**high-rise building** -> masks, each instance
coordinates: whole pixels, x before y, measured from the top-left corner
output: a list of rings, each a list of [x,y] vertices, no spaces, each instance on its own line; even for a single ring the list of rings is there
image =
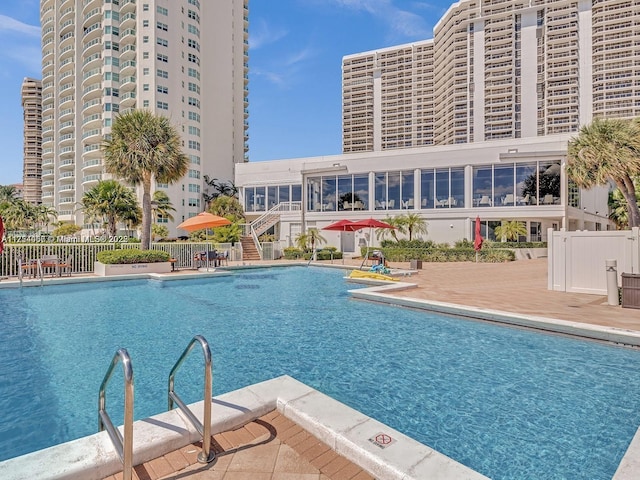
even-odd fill
[[[174,223],[168,225],[172,234],[176,235],[175,225],[203,210],[203,179],[205,175],[222,180],[233,179],[235,164],[246,161],[248,102],[248,0],[227,0],[220,2],[187,0],[41,0],[42,58],[42,154],[43,204],[57,208],[60,220],[85,224],[82,213],[77,207],[84,193],[105,176],[101,146],[118,114],[137,108],[149,110],[167,116],[182,134],[184,152],[191,159],[188,174],[175,185],[157,184],[154,188],[165,190],[176,209]]]
[[[33,78],[24,78],[21,89],[21,95],[23,111],[24,130],[23,145],[23,197],[26,202],[37,205],[42,203],[42,194],[41,189],[42,183],[41,174],[42,152],[42,88],[41,81]]]
[[[433,39],[343,57],[343,152],[347,153],[533,137],[575,132],[596,117],[631,118],[640,115],[640,30],[635,20],[640,16],[640,3],[623,0],[576,1],[564,0],[463,0],[452,5],[435,27]]]

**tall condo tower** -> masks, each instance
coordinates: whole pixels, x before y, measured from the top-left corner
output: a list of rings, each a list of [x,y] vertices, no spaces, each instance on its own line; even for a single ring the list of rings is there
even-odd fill
[[[41,190],[42,182],[41,174],[42,152],[42,90],[41,81],[33,78],[24,78],[21,89],[21,96],[23,111],[24,132],[23,143],[23,198],[26,202],[36,205],[42,204],[42,194]]]
[[[632,118],[640,115],[640,31],[636,20],[640,15],[640,2],[624,0],[484,0],[462,0],[451,6],[435,26],[433,39],[345,56],[342,63],[343,149],[345,153],[535,137],[574,132],[595,118]]]
[[[172,235],[176,235],[175,225],[203,210],[204,175],[226,181],[233,178],[236,163],[245,162],[247,157],[248,79],[248,0],[203,1],[197,0],[41,0],[42,52],[42,155],[43,203],[56,208],[60,219],[86,226],[82,212],[77,207],[85,192],[106,177],[101,146],[118,114],[134,109],[146,109],[168,117],[182,135],[184,151],[190,159],[189,171],[183,179],[174,185],[158,184],[153,188],[165,191],[176,209],[173,223],[167,222]]]

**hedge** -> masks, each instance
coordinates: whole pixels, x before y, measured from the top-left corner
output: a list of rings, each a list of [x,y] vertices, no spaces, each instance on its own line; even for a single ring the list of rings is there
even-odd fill
[[[440,248],[414,249],[385,247],[375,249],[382,251],[386,259],[393,262],[408,262],[411,260],[421,260],[427,262],[451,262],[472,261],[476,261],[476,253],[474,249],[470,248]],[[478,260],[487,263],[497,263],[515,260],[515,254],[514,250],[493,248],[489,249],[483,249],[478,253]],[[366,255],[366,248],[362,248],[362,256]],[[368,252],[371,254],[372,249]]]
[[[118,250],[106,250],[102,251],[97,254],[97,260],[104,264],[126,264],[149,263],[167,262],[171,257],[169,253],[163,251],[157,250],[122,249]]]

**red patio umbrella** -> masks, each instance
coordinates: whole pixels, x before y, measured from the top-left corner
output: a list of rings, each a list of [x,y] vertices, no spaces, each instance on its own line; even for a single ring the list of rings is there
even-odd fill
[[[358,230],[363,227],[355,227],[353,222],[347,219],[343,219],[333,223],[327,226],[322,228],[322,230],[345,231],[354,231]]]
[[[475,231],[474,248],[476,252],[476,262],[478,262],[479,251],[480,251],[482,247],[483,239],[481,235],[481,222],[479,216],[477,216],[475,222]]]
[[[3,252],[4,246],[3,240],[4,236],[4,226],[2,217],[0,215],[0,254]]]
[[[366,219],[352,222],[351,227],[357,230],[368,227],[370,230],[369,234],[369,238],[367,242],[367,247],[366,254],[363,260],[361,267],[361,269],[368,257],[368,253],[370,245],[370,241],[372,234],[372,229],[376,228],[395,229],[396,227],[384,222],[377,220],[373,218]]]

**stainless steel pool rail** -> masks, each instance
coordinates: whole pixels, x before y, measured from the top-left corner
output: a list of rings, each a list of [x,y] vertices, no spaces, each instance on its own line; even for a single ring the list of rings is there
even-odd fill
[[[212,358],[210,349],[207,341],[202,335],[196,335],[190,342],[170,372],[168,384],[168,410],[172,410],[175,403],[202,436],[202,450],[198,455],[197,459],[199,463],[207,464],[215,459],[215,453],[211,451],[211,418],[212,396]],[[180,398],[175,391],[174,386],[175,374],[197,343],[199,343],[203,350],[205,367],[204,376],[204,402],[203,422],[201,423],[187,406]]]
[[[18,267],[18,276],[21,288],[23,285],[23,274],[24,276],[22,257],[18,257],[17,261]],[[43,269],[42,264],[40,259],[36,259],[36,268],[37,274],[40,278],[40,283],[43,287]]]
[[[106,429],[123,464],[123,480],[132,480],[133,454],[133,407],[134,399],[133,370],[130,358],[126,349],[120,348],[115,354],[100,387],[98,412],[99,420],[99,432]],[[122,363],[124,376],[124,438],[119,430],[115,428],[106,410],[106,388],[115,368],[120,361]]]

